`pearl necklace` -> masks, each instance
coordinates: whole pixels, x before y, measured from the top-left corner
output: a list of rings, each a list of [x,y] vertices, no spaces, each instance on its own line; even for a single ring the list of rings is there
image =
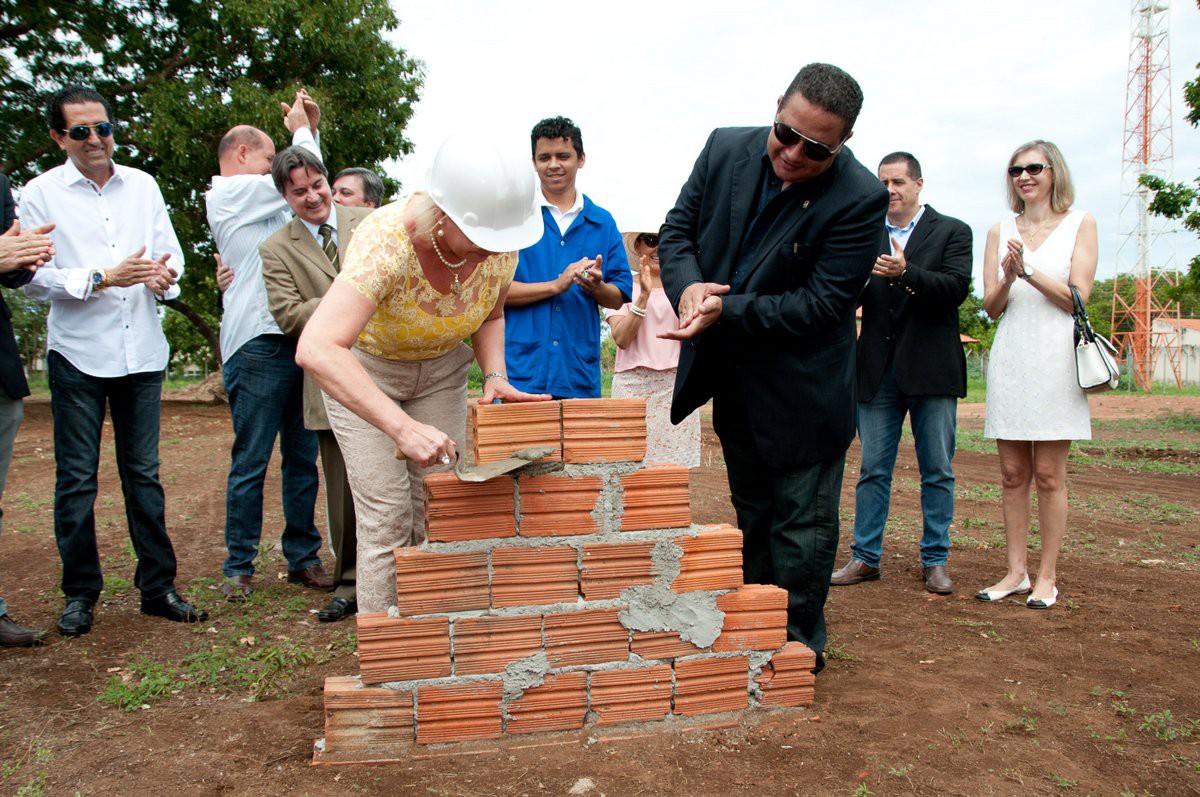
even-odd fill
[[[466,265],[466,258],[455,264],[448,261],[439,248],[437,241],[438,238],[444,237],[444,230],[440,228],[444,222],[444,218],[438,222],[438,227],[436,235],[430,235],[430,241],[435,254],[444,266],[452,273],[454,280],[450,287],[453,293],[458,294],[462,291],[462,285],[459,278],[459,271]]]

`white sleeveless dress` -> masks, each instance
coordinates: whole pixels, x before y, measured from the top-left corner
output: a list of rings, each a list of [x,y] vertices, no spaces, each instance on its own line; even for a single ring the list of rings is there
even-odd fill
[[[1090,415],[1086,395],[1078,385],[1073,354],[1073,315],[1057,306],[1026,281],[1018,279],[1010,288],[1008,303],[1000,320],[989,358],[986,391],[985,438],[1016,440],[1091,440]],[[1024,261],[1043,274],[1067,284],[1078,231],[1086,213],[1072,210],[1035,251],[1025,246]],[[1015,217],[1001,222],[998,247],[999,261],[1003,259],[1009,239],[1019,238]]]

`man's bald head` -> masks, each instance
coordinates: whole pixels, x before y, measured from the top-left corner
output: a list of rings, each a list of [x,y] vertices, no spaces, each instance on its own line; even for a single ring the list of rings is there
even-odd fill
[[[218,148],[218,158],[221,176],[231,176],[243,174],[268,174],[275,151],[274,143],[261,129],[248,125],[239,125],[230,129],[222,138]]]

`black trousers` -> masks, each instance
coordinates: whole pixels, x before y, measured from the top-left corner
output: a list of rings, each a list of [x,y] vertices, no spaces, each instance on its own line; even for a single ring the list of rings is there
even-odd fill
[[[714,428],[722,445],[732,499],[743,536],[743,574],[745,583],[772,584],[788,590],[788,639],[802,642],[817,653],[816,672],[824,667],[823,651],[827,637],[824,609],[839,542],[839,503],[845,460],[844,454],[825,461],[788,468],[771,467],[765,463],[752,434],[747,412],[738,388],[720,392],[714,402]]]

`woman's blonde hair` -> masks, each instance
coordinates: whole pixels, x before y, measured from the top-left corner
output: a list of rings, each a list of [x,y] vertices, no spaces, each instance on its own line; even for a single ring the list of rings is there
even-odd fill
[[[1014,150],[1008,162],[1009,167],[1013,166],[1019,155],[1029,150],[1037,149],[1043,154],[1051,171],[1051,207],[1054,212],[1063,213],[1070,209],[1074,200],[1074,189],[1069,169],[1059,148],[1051,142],[1038,139],[1026,143]],[[1013,178],[1006,175],[1006,189],[1008,201],[1012,212],[1020,214],[1025,210],[1025,202],[1015,187]]]
[[[419,236],[431,233],[445,215],[427,192],[419,191],[413,194],[410,200],[410,206],[413,214],[415,234]]]

